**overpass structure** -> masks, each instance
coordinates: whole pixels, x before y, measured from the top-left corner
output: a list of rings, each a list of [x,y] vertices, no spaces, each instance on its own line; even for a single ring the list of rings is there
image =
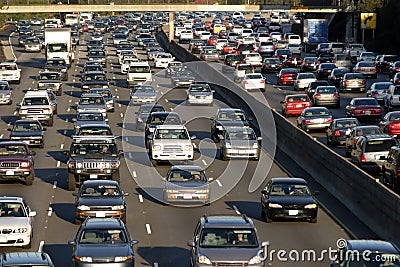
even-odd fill
[[[114,4],[106,5],[67,5],[61,4],[59,5],[25,5],[11,6],[5,5],[0,9],[0,13],[46,13],[63,12],[67,13],[71,12],[142,12],[151,11],[156,12],[187,11],[230,11],[253,12],[265,12],[270,10],[279,11],[287,11],[309,13],[335,13],[341,10],[337,8],[326,8],[318,7],[319,8],[306,7],[275,6],[261,5],[218,5],[216,4],[212,5],[170,4],[137,5],[112,5]]]

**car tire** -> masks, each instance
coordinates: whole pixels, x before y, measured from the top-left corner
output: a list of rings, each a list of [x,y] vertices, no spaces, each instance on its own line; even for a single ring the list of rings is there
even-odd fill
[[[317,223],[318,220],[316,215],[315,217],[310,219],[309,222],[312,223]]]
[[[54,118],[53,117],[49,119],[48,122],[48,126],[50,126],[50,127],[54,125]]]
[[[158,161],[153,159],[151,159],[151,162],[153,166],[157,166],[158,165]]]
[[[23,249],[31,249],[32,245],[32,236],[31,236],[29,244],[28,244],[24,246],[23,245]]]
[[[351,153],[348,148],[346,144],[345,149],[345,154],[348,158],[351,154]]]
[[[284,112],[286,111],[282,109],[282,115],[286,118],[288,118],[288,116],[286,112]]]
[[[268,217],[268,216],[267,212],[264,217],[266,222],[267,223],[271,223],[272,221],[272,219]]]
[[[82,223],[82,221],[80,219],[76,218],[75,217],[74,222],[76,225],[81,225]]]
[[[33,183],[34,177],[35,175],[33,170],[32,173],[28,176],[26,177],[25,182],[26,185],[31,186]]]
[[[68,191],[75,191],[76,189],[76,179],[74,174],[70,173],[68,173],[68,179],[67,181]]]

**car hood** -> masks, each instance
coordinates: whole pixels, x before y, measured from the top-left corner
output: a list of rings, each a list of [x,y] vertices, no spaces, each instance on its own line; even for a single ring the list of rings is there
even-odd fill
[[[0,221],[1,228],[11,228],[24,227],[29,226],[29,218],[27,217],[2,217],[1,216]]]
[[[107,123],[104,121],[77,121],[76,123],[75,121],[75,126],[79,126],[80,127],[82,125],[93,125],[91,124],[97,125],[102,124],[106,125]]]
[[[305,205],[315,203],[317,202],[311,197],[313,196],[270,196],[270,198],[269,198],[271,203],[276,203],[286,205],[294,205],[292,204],[301,205]]]
[[[43,132],[41,131],[35,131],[33,132],[12,132],[10,136],[13,137],[26,137],[39,136],[43,136]]]
[[[105,105],[79,105],[78,104],[77,109],[105,109]]]
[[[166,187],[171,188],[192,188],[201,187],[205,187],[207,186],[207,182],[205,181],[195,181],[177,182],[171,182],[167,181],[166,183]]]
[[[110,206],[123,205],[124,203],[123,199],[120,197],[80,197],[77,202],[76,204],[79,206],[79,205],[94,206]]]
[[[153,139],[153,143],[155,144],[168,145],[189,145],[191,144],[191,140],[189,139],[179,139],[181,140],[173,139]]]
[[[112,155],[108,155],[104,156],[103,154],[88,154],[90,155],[86,155],[72,156],[72,159],[77,162],[80,162],[85,161],[88,159],[96,160],[99,161],[103,162],[108,161],[114,161],[118,160],[118,159],[117,155],[113,156]]]
[[[222,261],[226,262],[239,261],[249,261],[252,257],[256,256],[260,249],[261,248],[224,248],[218,247],[220,248],[200,248],[199,250],[199,254],[207,256],[212,262],[217,261],[215,262]]]
[[[126,256],[131,254],[129,248],[129,244],[108,244],[110,245],[104,244],[79,244],[76,248],[76,249],[75,255],[86,256],[90,256],[93,258],[108,258],[112,259],[116,256]]]
[[[190,92],[187,94],[191,95],[198,96],[207,96],[213,94],[210,92]]]

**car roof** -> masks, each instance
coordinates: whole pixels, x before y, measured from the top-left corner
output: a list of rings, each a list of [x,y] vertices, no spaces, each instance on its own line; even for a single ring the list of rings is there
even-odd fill
[[[254,228],[254,224],[253,224],[252,220],[245,215],[206,215],[202,217],[203,222],[204,222],[203,226],[212,228],[216,227],[243,228]]]
[[[204,170],[199,166],[193,165],[175,165],[170,168],[170,171],[175,170],[189,170],[200,171]]]
[[[307,182],[302,178],[284,177],[282,178],[272,178],[271,181],[272,184],[280,183],[291,184],[302,184],[307,185]]]
[[[95,185],[100,183],[101,184],[111,185],[115,185],[119,187],[119,185],[117,181],[109,180],[87,180],[83,182],[83,185]]]
[[[50,257],[47,253],[41,252],[12,252],[10,253],[5,253],[2,255],[3,265],[8,266],[14,265],[16,266],[20,265],[24,266],[29,264],[30,266],[35,265],[48,265],[52,266],[53,265],[51,261]]]
[[[368,141],[379,139],[393,139],[393,137],[391,135],[387,134],[381,134],[377,135],[368,135],[364,136],[367,140]]]
[[[186,129],[186,127],[182,125],[176,124],[178,125],[158,125],[157,124],[156,129]]]
[[[383,253],[395,254],[399,254],[400,252],[392,243],[386,241],[376,240],[348,240],[347,243],[347,249],[352,250],[361,251],[365,251],[367,250],[372,252],[372,253],[376,252]]]
[[[28,91],[25,93],[25,97],[27,96],[31,97],[29,96],[44,96],[48,97],[48,95],[47,91],[37,90],[39,91]]]
[[[237,111],[245,113],[244,112],[242,109],[228,108],[221,108],[217,110],[219,111],[218,112],[234,111],[236,112]]]
[[[110,125],[106,124],[99,123],[97,124],[91,123],[89,124],[84,124],[80,125],[80,129],[81,128],[89,127],[87,128],[96,127],[106,127],[110,129],[111,129]]]
[[[12,197],[2,196],[4,197],[0,197],[0,202],[7,201],[12,201],[23,202],[23,198],[19,197]],[[2,141],[1,143],[3,143]]]
[[[98,96],[102,97],[103,96],[98,93],[85,93],[81,95],[81,99],[83,97],[100,97]]]

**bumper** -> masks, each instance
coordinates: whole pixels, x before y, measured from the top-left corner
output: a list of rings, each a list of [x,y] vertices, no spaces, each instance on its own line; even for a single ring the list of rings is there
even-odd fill
[[[361,163],[361,167],[363,170],[370,171],[381,171],[382,169],[383,164],[384,166],[384,161],[377,161],[375,162],[363,162]]]
[[[76,219],[78,219],[82,221],[86,219],[87,217],[94,218],[117,218],[121,219],[125,217],[126,216],[126,212],[124,211],[76,211],[75,215]]]
[[[164,200],[165,202],[174,203],[178,204],[178,203],[182,204],[195,203],[201,203],[205,204],[209,202],[210,197],[209,194],[205,193],[204,194],[188,193],[187,194],[182,192],[180,193],[166,193],[165,191],[164,196]]]
[[[351,117],[356,118],[360,120],[377,120],[381,119],[382,115],[383,114],[374,114],[368,115],[363,114],[359,115],[354,115]]]
[[[31,170],[29,169],[11,169],[7,170],[3,169],[1,170],[0,171],[0,179],[3,180],[17,180],[15,179],[25,180],[25,178],[31,174]]]
[[[75,174],[74,175],[78,184],[82,183],[86,180],[109,180],[116,171],[117,170],[112,169],[102,170],[96,170],[92,169],[94,170],[74,170],[73,172],[69,170],[69,173]]]
[[[339,105],[340,103],[340,101],[336,100],[315,100],[315,105],[320,106],[321,106],[328,105],[326,106],[335,105]]]
[[[43,138],[34,139],[30,138],[11,138],[12,141],[21,141],[29,145],[30,146],[39,146],[43,144],[44,142],[43,143]]]
[[[267,214],[269,218],[276,219],[282,218],[289,219],[311,219],[317,217],[317,213],[318,209],[306,210],[305,209],[297,210],[276,209],[267,209],[266,214]]]
[[[153,160],[160,161],[180,161],[189,160],[193,159],[193,151],[183,152],[176,153],[172,153],[160,151],[152,151],[152,152],[151,156]]]
[[[332,142],[338,144],[342,145],[346,144],[346,137],[344,136],[342,137],[333,137]]]
[[[365,92],[366,89],[365,84],[364,86],[350,87],[346,87],[341,90],[345,91],[352,91]]]
[[[258,150],[260,149],[224,149],[223,153],[226,158],[259,158],[260,151]]]
[[[50,115],[46,115],[40,114],[42,115],[28,114],[21,114],[20,113],[19,118],[22,119],[39,120],[41,122],[46,121],[44,122],[48,122],[54,116]]]
[[[302,113],[303,109],[288,109],[290,110],[285,110],[285,113],[288,115],[300,115]]]
[[[176,82],[173,82],[173,86],[176,87],[188,87],[195,81],[180,81]]]
[[[12,102],[12,99],[10,98],[3,98],[1,99],[0,100],[0,104],[8,104]]]
[[[24,246],[28,245],[31,241],[31,238],[30,233],[25,233],[23,234],[16,234],[4,235],[0,235],[0,247],[5,246]]]
[[[109,266],[116,267],[134,267],[135,265],[134,260],[130,261],[122,262],[114,263],[116,262],[90,262],[92,263],[86,262],[81,262],[73,260],[73,266],[76,267],[105,267]]]
[[[304,127],[305,129],[310,130],[323,130],[327,128],[328,126],[329,128],[330,123],[320,123],[316,124],[306,124]]]
[[[213,99],[190,99],[190,98],[186,101],[190,104],[201,105],[211,105],[213,103]]]
[[[154,104],[156,103],[156,99],[150,99],[136,98],[132,98],[131,101],[132,104],[135,105],[150,104]]]

